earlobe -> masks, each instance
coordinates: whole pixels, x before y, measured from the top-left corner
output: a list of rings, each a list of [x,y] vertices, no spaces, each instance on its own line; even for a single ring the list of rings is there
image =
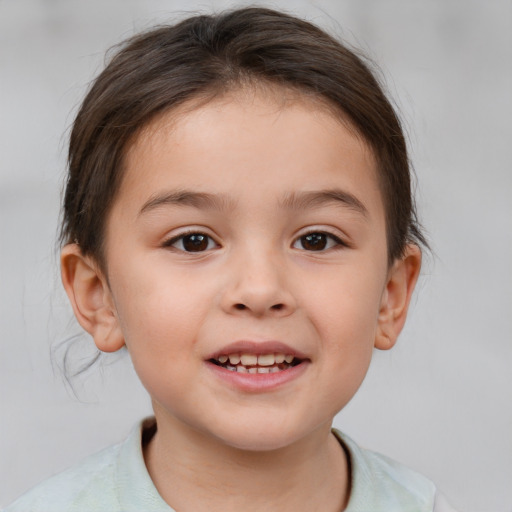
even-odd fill
[[[381,350],[386,350],[393,347],[405,323],[406,318],[413,291],[419,275],[421,266],[421,250],[414,244],[409,244],[406,249],[403,257],[395,261],[389,271],[388,277],[385,288],[382,295],[379,313],[377,331],[375,342],[375,347]]]
[[[124,339],[119,324],[110,290],[105,277],[93,259],[83,255],[78,245],[73,243],[65,246],[61,252],[61,273],[62,281],[76,317],[81,326],[92,336],[98,349],[105,352],[115,352],[124,346]]]

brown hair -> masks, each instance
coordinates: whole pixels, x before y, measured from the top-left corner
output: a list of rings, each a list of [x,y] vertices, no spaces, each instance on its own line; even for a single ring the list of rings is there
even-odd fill
[[[191,17],[175,25],[160,27],[134,37],[124,43],[92,85],[78,113],[71,133],[69,149],[69,172],[65,194],[60,243],[78,242],[83,253],[91,255],[103,266],[102,247],[106,220],[122,178],[124,155],[132,138],[158,114],[172,109],[193,98],[210,97],[240,86],[247,82],[273,84],[301,91],[318,98],[332,106],[345,117],[374,152],[386,211],[388,251],[389,263],[401,255],[407,243],[426,244],[418,225],[412,196],[408,155],[400,121],[369,68],[355,53],[314,25],[286,14],[265,8],[244,8],[212,16],[202,15]]]

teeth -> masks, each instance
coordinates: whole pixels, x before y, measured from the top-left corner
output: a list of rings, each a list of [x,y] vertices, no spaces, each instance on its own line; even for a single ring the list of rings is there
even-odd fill
[[[257,356],[253,354],[242,354],[240,358],[241,363],[245,366],[249,366],[256,365],[258,362],[258,356]]]
[[[257,362],[259,366],[272,366],[276,362],[273,354],[264,354],[266,355],[261,355],[257,357]]]
[[[282,368],[277,367],[279,366],[265,367],[252,367],[248,368],[242,365],[234,366],[226,365],[225,368],[230,371],[241,373],[260,374],[276,373],[289,368],[289,366]]]
[[[229,354],[229,358],[230,362],[232,365],[236,365],[240,363],[240,355],[238,354]]]
[[[275,354],[265,354],[257,355],[249,353],[234,353],[227,355],[220,355],[217,359],[219,363],[229,370],[244,373],[275,373],[289,368],[294,359],[294,355],[281,353]]]

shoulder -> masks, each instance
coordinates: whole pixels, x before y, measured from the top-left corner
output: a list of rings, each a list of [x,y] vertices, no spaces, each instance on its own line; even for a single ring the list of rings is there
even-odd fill
[[[375,512],[399,511],[432,512],[454,512],[439,494],[434,484],[428,479],[419,473],[385,456],[372,451],[361,448],[349,437],[334,428],[333,432],[344,447],[350,457],[351,473],[351,492],[349,504],[345,512],[354,512],[371,510]]]
[[[143,422],[134,428],[128,439],[87,458],[79,464],[43,482],[25,494],[8,507],[3,512],[105,512],[150,510],[168,512],[173,512],[163,501],[154,486],[146,469],[142,452],[141,435],[148,424]]]
[[[115,510],[115,496],[112,491],[116,462],[119,451],[120,445],[115,445],[87,458],[79,464],[52,477],[33,488],[8,507],[4,512],[38,512],[86,510],[85,506],[92,510],[106,510],[108,506],[111,510]],[[101,505],[99,502],[101,496]]]
[[[90,510],[100,510],[98,500],[101,495],[101,506],[109,506],[113,510],[111,486],[114,478],[114,469],[120,445],[116,445],[89,457],[79,464],[41,483],[25,494],[3,512],[38,512],[67,510],[71,511],[78,510],[75,506],[90,507]]]

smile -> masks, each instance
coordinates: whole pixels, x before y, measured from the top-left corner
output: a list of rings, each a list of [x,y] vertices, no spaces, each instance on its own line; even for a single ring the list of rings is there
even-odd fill
[[[234,353],[230,354],[222,354],[215,358],[210,359],[210,362],[227,370],[233,372],[241,373],[258,374],[278,373],[293,367],[301,363],[300,359],[291,354],[277,353],[262,354],[258,355],[250,353]]]

